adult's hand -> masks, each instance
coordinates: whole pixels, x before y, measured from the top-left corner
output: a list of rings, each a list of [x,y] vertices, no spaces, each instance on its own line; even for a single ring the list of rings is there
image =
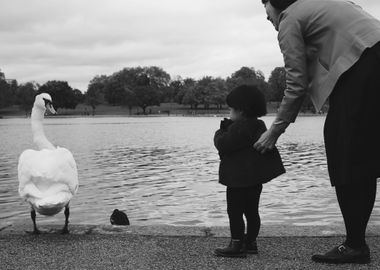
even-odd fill
[[[262,154],[263,154],[274,149],[276,143],[278,139],[281,134],[281,132],[278,132],[274,131],[272,127],[270,129],[264,132],[254,145],[254,148]]]

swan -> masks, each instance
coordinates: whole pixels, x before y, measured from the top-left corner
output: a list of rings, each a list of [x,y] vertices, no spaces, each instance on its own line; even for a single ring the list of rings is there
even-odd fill
[[[36,96],[31,115],[31,121],[33,140],[39,150],[27,149],[20,155],[18,166],[19,194],[23,200],[28,202],[31,207],[31,216],[34,228],[33,234],[38,234],[41,232],[37,229],[36,222],[36,211],[40,214],[50,216],[57,214],[64,208],[65,222],[62,233],[68,233],[69,203],[72,197],[78,191],[78,176],[76,163],[70,151],[64,148],[56,147],[46,138],[43,128],[43,121],[46,108],[53,114],[57,114],[52,105],[52,98],[48,93],[43,93]]]

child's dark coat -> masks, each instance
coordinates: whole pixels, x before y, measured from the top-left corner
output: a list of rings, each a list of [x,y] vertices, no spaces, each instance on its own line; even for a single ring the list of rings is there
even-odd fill
[[[220,183],[229,187],[246,187],[264,183],[269,181],[285,172],[283,164],[277,148],[272,151],[262,154],[255,150],[253,146],[262,133],[266,131],[266,126],[262,120],[252,119],[246,119],[233,122],[226,130],[219,129],[215,134],[214,139],[214,144],[218,151],[220,156],[219,179]]]

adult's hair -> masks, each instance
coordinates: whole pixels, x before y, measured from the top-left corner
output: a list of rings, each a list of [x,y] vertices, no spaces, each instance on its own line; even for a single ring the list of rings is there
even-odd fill
[[[242,111],[246,117],[260,117],[266,115],[267,112],[266,107],[266,103],[264,94],[258,89],[256,85],[240,85],[232,90],[227,96],[226,101],[227,105],[232,108]]]
[[[264,4],[268,2],[270,2],[273,7],[281,11],[285,10],[286,8],[298,0],[262,0],[263,5]]]

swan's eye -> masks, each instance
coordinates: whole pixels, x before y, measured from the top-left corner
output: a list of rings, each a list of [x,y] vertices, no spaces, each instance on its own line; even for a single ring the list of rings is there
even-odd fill
[[[52,102],[51,101],[44,98],[43,99],[45,103],[45,107],[47,105],[52,105]]]

